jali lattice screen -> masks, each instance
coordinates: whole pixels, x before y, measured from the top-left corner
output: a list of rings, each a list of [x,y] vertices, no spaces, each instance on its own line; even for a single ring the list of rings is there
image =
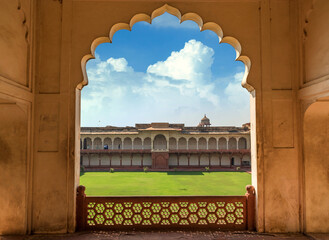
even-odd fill
[[[159,229],[174,228],[177,229],[194,228],[237,229],[246,229],[246,196],[221,196],[217,197],[207,196],[201,197],[185,196],[183,197],[85,197],[85,212],[84,223],[85,229],[109,229],[113,230],[120,229]]]

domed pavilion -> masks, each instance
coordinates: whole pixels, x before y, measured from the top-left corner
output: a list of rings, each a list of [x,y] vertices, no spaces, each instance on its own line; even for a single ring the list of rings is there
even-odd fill
[[[210,124],[210,119],[206,117],[206,113],[203,118],[202,117],[200,124],[199,122],[198,127],[210,127],[211,123]]]

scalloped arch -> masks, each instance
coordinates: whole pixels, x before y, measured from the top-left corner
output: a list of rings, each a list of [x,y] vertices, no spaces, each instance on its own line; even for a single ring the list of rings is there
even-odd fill
[[[188,20],[194,21],[199,27],[200,31],[209,30],[213,31],[217,35],[219,39],[219,45],[221,42],[230,44],[236,51],[236,61],[240,61],[244,63],[245,67],[245,71],[241,85],[245,88],[250,92],[251,92],[255,89],[248,83],[247,78],[251,68],[251,61],[249,57],[241,54],[242,52],[242,48],[240,42],[235,38],[231,36],[224,36],[223,30],[217,23],[213,22],[208,22],[204,23],[203,19],[198,14],[190,12],[183,15],[181,13],[178,9],[167,4],[166,4],[152,12],[151,16],[144,13],[140,13],[136,14],[130,19],[129,23],[120,23],[114,24],[111,28],[108,36],[101,37],[97,38],[93,41],[91,45],[91,49],[90,53],[84,56],[81,61],[81,65],[83,76],[83,80],[78,84],[77,88],[80,90],[86,85],[88,84],[88,78],[86,70],[86,65],[89,60],[95,58],[95,51],[98,45],[105,42],[112,43],[112,40],[115,33],[120,30],[127,30],[131,31],[132,28],[135,23],[143,21],[147,22],[151,24],[152,20],[166,12],[177,17],[181,23]]]

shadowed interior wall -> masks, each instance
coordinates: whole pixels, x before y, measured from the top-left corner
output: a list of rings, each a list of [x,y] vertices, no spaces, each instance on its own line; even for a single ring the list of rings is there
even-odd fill
[[[329,21],[329,6],[328,1],[324,0],[318,0],[312,2],[312,6],[313,10],[309,10],[307,17],[307,22],[304,33],[305,41],[305,83],[310,82],[316,80],[323,80],[320,78],[324,78],[328,79],[329,71],[329,43],[328,45],[329,33],[328,29]],[[309,1],[305,1],[304,5],[305,4]]]
[[[305,208],[306,232],[329,232],[329,203],[328,199],[329,193],[329,133],[329,101],[320,101],[312,104],[305,113],[304,126],[304,133],[305,175]]]
[[[18,1],[2,1],[0,11],[0,27],[1,31],[0,38],[0,52],[2,56],[0,59],[0,77],[1,77],[9,81],[12,81],[23,86],[28,86],[28,69],[29,45],[27,36],[27,27],[24,23],[26,20],[26,16],[22,9],[21,3]],[[29,7],[29,1],[23,1],[24,7]],[[25,8],[24,10],[30,10]]]
[[[329,209],[329,203],[328,199],[329,193],[329,163],[328,159],[329,151],[329,101],[328,97],[329,93],[329,44],[328,40],[329,36],[328,26],[329,22],[329,2],[325,0],[318,0],[314,1],[308,0],[302,2],[302,8],[304,12],[303,19],[303,62],[305,69],[305,73],[301,82],[302,87],[299,94],[302,99],[301,106],[302,111],[304,139],[303,140],[304,148],[303,152],[304,156],[304,187],[305,191],[303,192],[304,200],[304,231],[309,232],[329,232],[329,215],[328,211],[323,209]]]
[[[0,167],[1,171],[0,176],[0,235],[5,234],[24,234],[30,230],[31,226],[31,148],[31,113],[33,101],[33,83],[30,77],[30,70],[31,44],[32,40],[31,31],[31,16],[32,12],[30,0],[22,0],[20,1],[0,1],[0,51],[1,55],[0,62]]]
[[[0,99],[0,152],[0,167],[1,171],[0,178],[0,204],[1,208],[0,221],[0,234],[25,234],[27,226],[27,209],[28,205],[27,198],[28,193],[27,184],[28,180],[27,175],[28,164],[27,159],[28,118],[27,113],[15,103],[6,103],[4,100]]]

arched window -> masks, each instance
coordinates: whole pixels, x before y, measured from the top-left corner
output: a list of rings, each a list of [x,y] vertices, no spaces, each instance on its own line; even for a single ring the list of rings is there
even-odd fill
[[[197,149],[197,142],[195,138],[190,138],[188,141],[188,148],[194,150],[192,149]]]
[[[132,149],[132,142],[131,138],[126,137],[124,140],[123,145],[123,149]]]
[[[247,142],[245,138],[243,137],[239,139],[238,144],[238,149],[247,149]]]
[[[228,149],[232,150],[236,150],[237,148],[237,142],[236,138],[230,138],[228,144]]]
[[[144,139],[144,141],[143,145],[144,149],[150,150],[151,148],[151,138],[148,137]]]
[[[109,138],[105,138],[104,141],[104,149],[112,149],[112,140]]]
[[[171,137],[169,140],[169,149],[172,150],[176,150],[177,148],[177,140],[175,138]]]
[[[133,142],[133,149],[143,149],[142,142],[141,138],[135,138]]]
[[[227,148],[227,140],[223,137],[219,139],[218,144],[218,149],[226,150]]]
[[[208,149],[215,150],[217,149],[217,140],[214,138],[210,138],[208,142]]]
[[[115,138],[113,142],[113,149],[122,149],[122,140],[119,138]]]
[[[84,149],[91,149],[92,147],[92,140],[89,138],[85,138],[84,141],[84,147],[83,145]]]
[[[207,143],[206,139],[202,137],[202,138],[199,139],[198,144],[198,149],[207,149]]]
[[[178,142],[178,149],[187,149],[187,142],[185,138],[180,138]]]
[[[153,149],[158,150],[166,150],[167,148],[167,141],[165,137],[166,136],[160,135],[156,135],[154,139],[153,145]]]
[[[98,137],[94,139],[94,141],[93,148],[96,149],[103,149],[102,142],[101,138]]]

